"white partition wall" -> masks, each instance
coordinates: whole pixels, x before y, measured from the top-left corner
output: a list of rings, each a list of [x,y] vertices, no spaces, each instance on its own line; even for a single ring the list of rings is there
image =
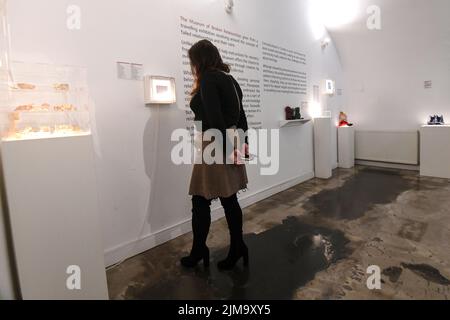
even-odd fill
[[[84,136],[30,140],[5,141],[2,145],[2,155],[14,247],[21,294],[23,299],[107,299],[108,297],[98,214],[97,195],[92,138],[89,134]]]
[[[355,156],[357,160],[374,161],[380,162],[413,165],[418,165],[419,159],[419,134],[417,130],[405,131],[385,131],[369,130],[367,131],[358,129],[355,133]]]

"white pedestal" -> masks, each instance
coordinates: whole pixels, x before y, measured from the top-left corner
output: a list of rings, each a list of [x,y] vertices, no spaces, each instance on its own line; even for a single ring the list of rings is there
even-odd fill
[[[332,175],[332,165],[331,142],[331,131],[332,125],[330,117],[319,117],[314,119],[314,148],[315,170],[315,175],[317,178],[326,179],[330,178]]]
[[[440,126],[431,126],[427,125],[421,127],[420,136],[421,140],[420,163],[420,174],[423,176],[437,177],[450,179],[450,125]]]
[[[92,138],[90,135],[73,137],[3,142],[1,147],[9,208],[9,212],[21,294],[23,299],[108,299],[104,261],[99,224]],[[80,267],[81,290],[68,290],[67,281],[71,274],[67,274],[67,268],[74,265]]]
[[[355,137],[354,139],[355,134],[354,127],[344,126],[346,127],[338,127],[338,159],[339,167],[349,169],[354,167],[355,163]]]
[[[0,196],[0,300],[12,300],[17,299],[16,294],[16,290],[15,283],[12,272],[12,253],[9,247],[9,238],[7,234],[7,226],[9,225],[6,218],[6,214],[3,210],[4,200],[2,197],[3,194],[3,190],[0,190],[2,193]]]

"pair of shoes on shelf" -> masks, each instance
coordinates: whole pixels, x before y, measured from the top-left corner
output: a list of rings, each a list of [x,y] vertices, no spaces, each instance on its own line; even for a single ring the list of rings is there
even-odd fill
[[[301,115],[301,111],[299,107],[293,108],[292,108],[288,106],[288,107],[285,108],[285,120],[299,120],[303,119]]]
[[[439,116],[437,115],[432,115],[434,116],[430,116],[430,121],[429,119],[428,125],[443,125],[445,124],[443,115]]]

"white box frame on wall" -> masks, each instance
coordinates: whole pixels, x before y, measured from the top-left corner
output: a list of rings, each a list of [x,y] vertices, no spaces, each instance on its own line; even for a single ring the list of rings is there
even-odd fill
[[[336,91],[335,86],[335,82],[333,80],[327,79],[324,81],[323,93],[329,95],[334,95]]]
[[[154,104],[171,104],[176,103],[176,94],[175,79],[170,77],[156,76],[144,76],[145,100],[145,105]]]

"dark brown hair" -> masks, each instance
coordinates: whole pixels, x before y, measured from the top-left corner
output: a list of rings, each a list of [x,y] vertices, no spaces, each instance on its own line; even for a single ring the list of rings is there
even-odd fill
[[[224,63],[218,49],[214,44],[207,40],[201,40],[193,45],[189,50],[188,53],[191,65],[191,69],[194,77],[194,84],[192,92],[193,95],[197,93],[199,90],[202,77],[206,71],[216,70],[223,71],[229,74],[230,70],[230,66]]]

